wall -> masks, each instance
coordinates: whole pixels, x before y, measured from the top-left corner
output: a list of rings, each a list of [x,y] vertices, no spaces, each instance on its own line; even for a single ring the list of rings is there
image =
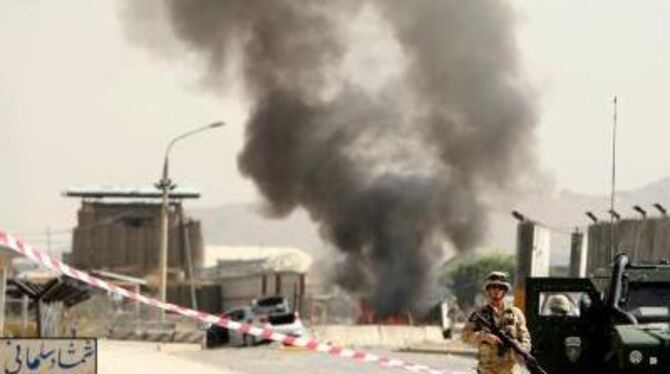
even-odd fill
[[[518,224],[517,229],[517,249],[516,254],[517,264],[514,288],[514,296],[515,304],[523,310],[525,301],[525,280],[527,277],[548,276],[549,272],[550,246],[550,233],[548,229],[537,223],[532,221],[525,221]]]
[[[333,325],[322,325],[318,326],[312,326],[310,329],[313,335],[317,340],[345,346],[369,346],[404,347],[419,343],[443,343],[444,341],[440,327],[436,326],[404,326],[382,325],[357,325],[353,326]]]
[[[588,227],[588,250],[587,273],[590,274],[600,268],[609,268],[614,254],[621,252],[626,252],[634,263],[656,263],[661,260],[670,259],[670,218],[662,217],[658,218],[638,219],[625,219],[617,222],[613,225],[609,222],[599,222]],[[615,244],[613,248],[611,242]]]

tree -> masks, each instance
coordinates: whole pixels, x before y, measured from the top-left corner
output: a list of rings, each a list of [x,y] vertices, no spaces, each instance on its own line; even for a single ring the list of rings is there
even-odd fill
[[[474,306],[476,295],[482,291],[482,287],[486,277],[491,271],[503,271],[510,275],[510,282],[513,283],[514,272],[516,264],[515,256],[497,253],[490,253],[492,254],[478,255],[453,261],[446,265],[442,273],[441,283],[452,289],[454,295],[457,297],[458,303],[462,310],[468,310]]]

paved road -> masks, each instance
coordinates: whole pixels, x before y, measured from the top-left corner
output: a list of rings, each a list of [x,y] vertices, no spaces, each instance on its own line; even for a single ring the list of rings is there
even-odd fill
[[[289,348],[273,345],[266,345],[250,348],[240,348],[228,347],[199,351],[176,352],[170,353],[182,359],[192,361],[197,365],[206,364],[212,367],[219,367],[224,373],[231,369],[236,372],[246,374],[287,373],[325,373],[329,374],[344,373],[381,373],[383,369],[377,364],[359,362],[348,359],[332,357],[325,354],[294,348]],[[448,355],[412,353],[401,353],[372,349],[371,352],[399,358],[415,363],[423,364],[447,372],[454,370],[474,373],[475,361],[471,358]],[[399,373],[404,371],[390,368],[389,373]]]

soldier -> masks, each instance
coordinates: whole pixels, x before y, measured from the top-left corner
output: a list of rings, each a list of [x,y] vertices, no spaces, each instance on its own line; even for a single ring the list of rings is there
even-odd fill
[[[504,301],[504,297],[511,287],[506,274],[502,272],[492,272],[487,277],[483,288],[488,297],[489,301],[487,305],[478,308],[477,312],[486,319],[492,322],[520,344],[524,350],[529,351],[531,346],[530,336],[526,326],[524,315],[519,309]],[[477,372],[481,374],[516,374],[521,372],[515,352],[502,344],[500,339],[485,329],[471,317],[465,326],[462,335],[463,342],[477,346],[479,362]]]
[[[562,294],[558,294],[551,297],[548,302],[550,313],[550,315],[555,316],[565,316],[572,315],[572,306],[570,301],[569,301],[568,297]]]

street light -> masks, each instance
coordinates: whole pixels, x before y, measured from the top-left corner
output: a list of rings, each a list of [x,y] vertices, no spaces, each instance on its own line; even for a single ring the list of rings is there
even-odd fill
[[[667,216],[667,212],[665,208],[659,203],[656,203],[652,205],[660,212],[663,217]]]
[[[168,256],[168,211],[169,191],[173,190],[176,186],[169,178],[168,167],[169,169],[169,154],[173,146],[179,141],[192,135],[205,131],[223,126],[224,122],[219,121],[191,130],[171,139],[166,148],[161,179],[156,186],[162,191],[162,203],[161,208],[159,260],[160,280],[160,300],[166,302],[167,278]],[[161,311],[161,320],[164,316],[164,311]]]
[[[519,222],[524,223],[522,222],[527,222],[527,218],[521,213],[515,210],[514,209],[511,213],[513,217],[519,221]]]
[[[636,212],[640,213],[643,219],[645,219],[647,215],[647,212],[642,207],[638,205],[634,205],[633,208]]]
[[[591,219],[594,224],[597,223],[598,223],[598,219],[593,212],[589,211],[585,212],[585,214]]]
[[[608,212],[611,215],[613,223],[615,221],[619,221],[621,218],[620,214],[616,211],[612,209],[609,209]]]

